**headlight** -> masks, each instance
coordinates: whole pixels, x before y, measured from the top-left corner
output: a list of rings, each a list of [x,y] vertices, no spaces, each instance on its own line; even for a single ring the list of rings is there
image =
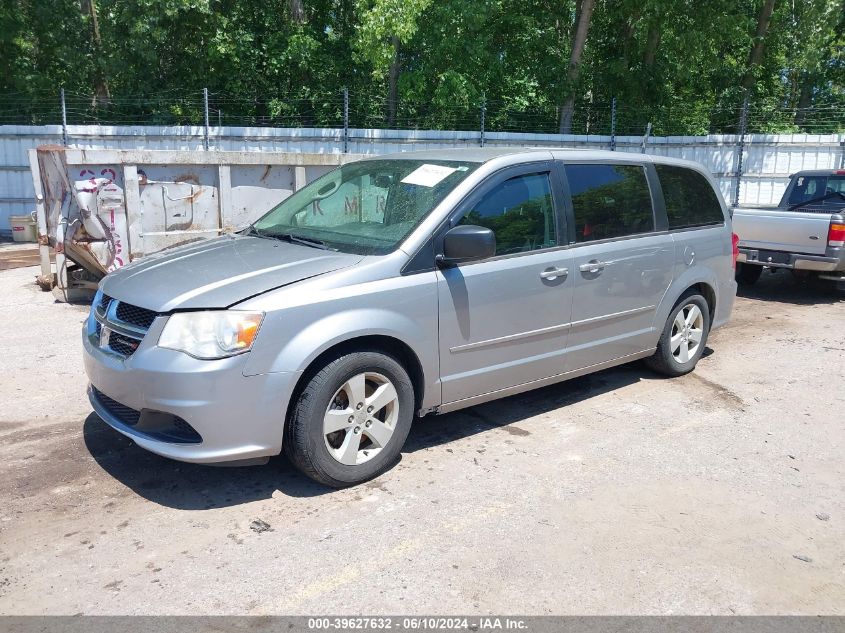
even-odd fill
[[[263,313],[222,310],[218,311],[188,312],[176,313],[170,316],[159,338],[158,346],[184,352],[199,359],[217,359],[235,355],[247,351],[251,348],[263,318]]]

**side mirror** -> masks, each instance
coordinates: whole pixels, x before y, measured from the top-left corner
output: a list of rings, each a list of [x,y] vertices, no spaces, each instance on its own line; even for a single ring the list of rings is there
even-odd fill
[[[439,265],[445,266],[484,259],[494,256],[496,252],[496,238],[492,230],[484,227],[472,225],[461,225],[450,229],[444,237],[443,253],[438,255],[436,260]]]

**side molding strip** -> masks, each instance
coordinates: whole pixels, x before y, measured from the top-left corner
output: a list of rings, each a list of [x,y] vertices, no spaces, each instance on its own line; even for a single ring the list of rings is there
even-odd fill
[[[655,309],[656,305],[651,305],[633,309],[562,324],[481,341],[451,347],[449,351],[454,354],[486,347],[507,344],[514,341],[537,336],[542,336],[559,332],[565,330],[599,322],[630,316]]]

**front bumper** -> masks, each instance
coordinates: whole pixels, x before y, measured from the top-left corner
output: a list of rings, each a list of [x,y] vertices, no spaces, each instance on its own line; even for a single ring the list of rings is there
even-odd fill
[[[280,453],[287,405],[300,374],[296,372],[281,372],[249,376],[242,374],[249,353],[213,361],[197,360],[181,352],[160,348],[154,345],[167,317],[158,317],[137,350],[125,359],[98,348],[92,342],[87,323],[83,328],[84,367],[90,382],[89,398],[95,411],[104,421],[143,448],[160,455],[187,462],[209,463],[255,459]],[[133,412],[149,418],[176,418],[189,425],[199,436],[187,434],[190,441],[150,431],[151,425],[133,423]]]

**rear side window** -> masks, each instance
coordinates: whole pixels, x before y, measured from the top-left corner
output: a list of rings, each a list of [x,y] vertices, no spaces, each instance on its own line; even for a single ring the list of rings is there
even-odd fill
[[[635,165],[588,164],[566,164],[565,171],[571,194],[576,228],[576,242],[586,242],[651,232],[655,230],[654,218],[650,193],[644,167]]]
[[[703,175],[693,170],[681,167],[662,165],[655,165],[656,171],[662,188],[668,219],[669,230],[718,224],[725,222],[720,203],[713,188]]]
[[[496,254],[501,255],[532,251],[556,245],[555,214],[548,172],[518,176],[507,180],[493,188],[486,194],[464,215],[459,224],[483,226],[492,230],[496,237]]]

